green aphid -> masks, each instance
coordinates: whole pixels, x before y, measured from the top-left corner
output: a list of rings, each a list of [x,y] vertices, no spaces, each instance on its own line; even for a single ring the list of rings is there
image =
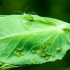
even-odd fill
[[[36,51],[34,50],[30,51],[34,54],[36,54]]]
[[[46,52],[46,46],[43,45],[41,49],[43,52]]]
[[[43,53],[43,51],[41,48],[39,52],[41,53],[39,54]]]
[[[16,50],[20,51],[23,49],[19,48]]]
[[[40,53],[42,53],[46,52],[46,49],[42,49],[41,48]]]
[[[12,65],[2,62],[1,63],[1,67],[0,65],[1,70],[6,70],[12,67],[17,67],[13,65]]]
[[[53,52],[51,55],[54,59],[55,55]]]
[[[24,55],[24,53],[22,52],[19,53],[22,55]]]
[[[68,40],[67,41],[70,45],[70,40]]]
[[[40,51],[36,51],[36,54],[40,54]]]
[[[43,53],[39,55],[42,57],[46,57],[46,54]]]
[[[40,53],[44,53],[48,50],[45,49],[40,49]]]
[[[45,56],[45,60],[48,60],[49,59],[48,55],[46,58]]]
[[[44,51],[42,52],[47,52],[47,50],[45,49],[41,49]]]
[[[32,16],[29,14],[24,14],[24,18],[29,21],[34,21],[33,16]]]
[[[36,64],[36,63],[33,59],[32,64]]]
[[[41,49],[40,52],[40,54],[42,54],[46,52],[46,50],[45,49]]]
[[[44,53],[48,56],[52,55],[48,52],[46,52]]]
[[[8,65],[9,64],[3,63],[1,67],[4,68],[6,68]]]
[[[42,49],[46,49],[46,48],[43,44]]]
[[[50,45],[53,43],[49,42],[47,43]]]
[[[15,55],[19,57],[22,55],[18,52],[14,52]]]
[[[1,67],[5,67],[6,63],[2,62],[0,63]]]
[[[62,49],[61,47],[57,47],[59,48],[55,48],[57,49],[55,50],[59,52],[63,50]]]

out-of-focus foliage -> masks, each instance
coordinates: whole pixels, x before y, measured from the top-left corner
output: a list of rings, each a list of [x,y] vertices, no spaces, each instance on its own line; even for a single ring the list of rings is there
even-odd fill
[[[29,13],[33,12],[41,16],[45,16],[55,18],[68,22],[70,22],[70,0],[0,0],[0,13],[1,15],[10,14],[21,14],[20,12],[23,12],[21,13],[27,12],[25,13],[31,12]],[[70,67],[70,51],[68,51],[66,55],[63,59],[62,61],[57,61],[50,63],[52,62],[40,65],[35,65],[31,66],[33,65],[30,66],[26,65],[22,67],[18,68],[15,69],[18,70],[61,70],[65,68]],[[21,11],[19,12],[17,11]],[[11,70],[13,70],[12,68]]]
[[[39,15],[52,17],[60,19],[65,21],[70,22],[69,17],[70,19],[70,0],[0,0],[0,14],[21,14],[17,11],[19,11],[23,13],[24,12],[31,12],[29,13],[34,12]]]

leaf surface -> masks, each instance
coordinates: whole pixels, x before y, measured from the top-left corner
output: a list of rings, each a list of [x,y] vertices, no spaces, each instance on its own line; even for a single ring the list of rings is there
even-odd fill
[[[11,64],[13,65],[17,65],[34,64],[40,64],[51,61],[54,61],[58,59],[62,59],[66,53],[66,51],[70,49],[70,24],[62,21],[60,20],[55,19],[46,17],[41,17],[37,15],[23,14],[25,15],[11,15],[3,17],[0,17],[0,62],[3,63],[11,65]]]

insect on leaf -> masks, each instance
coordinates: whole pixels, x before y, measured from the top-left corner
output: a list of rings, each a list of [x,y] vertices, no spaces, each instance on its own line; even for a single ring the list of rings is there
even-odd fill
[[[6,64],[8,64],[8,66],[13,65],[12,67],[15,67],[16,65],[20,66],[21,65],[30,64],[28,65],[33,64],[40,64],[51,61],[55,61],[55,60],[59,59],[59,60],[63,58],[66,53],[67,50],[70,49],[70,41],[69,43],[70,37],[70,24],[53,18],[45,17],[41,17],[37,15],[25,14],[23,15],[10,15],[2,17],[0,17],[0,62],[2,62]],[[4,67],[3,65],[2,67]]]

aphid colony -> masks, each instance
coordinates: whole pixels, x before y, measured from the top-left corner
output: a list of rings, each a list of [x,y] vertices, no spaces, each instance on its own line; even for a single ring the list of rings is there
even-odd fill
[[[45,46],[43,45],[40,50],[35,51],[37,50],[32,50],[33,55],[34,54],[38,54],[41,58],[42,57],[46,60],[48,60],[51,54],[47,51]]]
[[[24,55],[24,53],[23,53],[21,48],[18,48],[17,51],[14,52],[15,55],[19,57]]]
[[[35,50],[33,49],[31,50],[32,54],[36,54],[45,59],[46,60],[48,60],[50,57],[50,55],[53,59],[55,56],[55,54],[53,53],[49,53],[47,49],[46,50],[46,46],[43,45],[40,49],[41,50]],[[15,55],[19,57],[22,56],[24,56],[24,53],[21,48],[18,48],[17,51],[14,52]],[[56,48],[56,52],[61,52],[62,51],[61,47],[57,47],[59,48]],[[33,59],[32,64],[36,64],[36,63]]]
[[[49,53],[44,45],[39,49],[41,50],[32,50],[31,52],[34,54],[38,54],[38,55],[46,60],[48,60],[50,57],[50,55],[53,59],[55,56],[55,54],[53,53]],[[57,47],[59,48],[56,48],[56,52],[61,52],[62,51],[61,47]]]

